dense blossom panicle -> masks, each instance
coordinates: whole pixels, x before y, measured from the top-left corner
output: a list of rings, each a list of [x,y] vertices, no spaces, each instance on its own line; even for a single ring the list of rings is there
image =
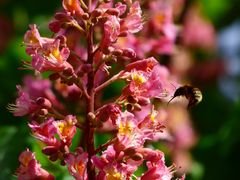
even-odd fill
[[[16,173],[19,180],[34,179],[40,179],[53,180],[55,179],[54,176],[47,172],[45,169],[41,168],[41,167],[40,163],[36,160],[35,156],[32,152],[27,149],[27,150],[21,153],[19,157],[20,167],[18,168]]]
[[[14,105],[9,105],[9,109],[17,116],[29,115],[31,120],[28,124],[34,137],[44,143],[42,153],[48,157],[50,161],[60,161],[61,165],[67,167],[70,174],[77,180],[89,180],[93,179],[102,180],[140,179],[169,180],[173,178],[174,166],[166,167],[164,153],[159,150],[151,149],[151,142],[157,142],[163,139],[172,159],[184,167],[183,173],[188,171],[191,163],[191,158],[188,151],[195,144],[196,138],[190,126],[188,114],[182,109],[177,107],[174,101],[167,108],[166,103],[172,97],[179,86],[174,78],[165,66],[159,64],[158,60],[162,60],[163,55],[167,55],[172,59],[172,54],[177,52],[175,45],[178,32],[177,26],[174,24],[175,16],[181,13],[181,7],[176,8],[176,2],[163,0],[141,1],[124,0],[120,1],[108,0],[94,1],[72,0],[62,0],[62,9],[55,13],[53,20],[49,23],[49,29],[54,33],[52,38],[42,37],[34,23],[24,36],[24,42],[27,54],[32,57],[31,62],[25,62],[26,66],[34,71],[38,78],[26,77],[23,86],[17,86],[18,96]],[[19,179],[53,179],[53,176],[43,169],[35,158],[34,154],[27,150],[20,155],[19,160],[21,164],[18,173]],[[112,97],[109,89],[103,89],[116,81],[124,81],[119,97]],[[198,43],[199,39],[191,39],[186,33],[192,34],[192,27],[196,26],[186,22],[189,27],[183,30],[183,41],[185,45]],[[113,136],[105,144],[101,144],[95,147],[95,138],[97,134],[109,133]],[[78,128],[82,137],[80,141],[72,146]],[[147,170],[137,177],[135,174],[140,166],[146,166]],[[49,80],[41,78],[50,70]],[[208,35],[209,27],[205,32],[201,32],[199,36]],[[148,12],[147,16],[143,15],[140,3],[144,8],[144,14]],[[180,124],[179,118],[183,119]],[[207,25],[201,21],[203,25]]]

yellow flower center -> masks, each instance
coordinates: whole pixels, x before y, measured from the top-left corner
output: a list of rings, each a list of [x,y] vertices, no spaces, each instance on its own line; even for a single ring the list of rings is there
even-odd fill
[[[106,179],[109,180],[122,180],[123,177],[122,177],[121,173],[117,172],[113,169],[111,169],[111,171],[110,169],[106,175]]]
[[[133,127],[131,122],[126,122],[126,124],[124,124],[120,122],[119,127],[119,133],[122,135],[127,135],[131,134]]]
[[[80,162],[79,163],[75,165],[75,168],[80,175],[83,175],[85,170],[85,166],[84,163]]]
[[[53,49],[53,51],[51,52],[51,56],[52,55],[59,61],[61,61],[61,56],[60,52],[58,48],[57,48]]]
[[[147,81],[145,77],[142,75],[137,73],[133,73],[132,76],[133,81],[138,85],[140,85],[146,82]]]

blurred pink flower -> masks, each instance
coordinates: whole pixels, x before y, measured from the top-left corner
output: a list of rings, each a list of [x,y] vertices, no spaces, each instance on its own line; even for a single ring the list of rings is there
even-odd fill
[[[41,168],[41,167],[40,163],[36,160],[35,156],[32,152],[27,149],[27,150],[21,153],[19,157],[20,166],[17,170],[16,172],[19,180],[36,179],[53,180],[55,179],[54,176],[47,172],[45,169]]]

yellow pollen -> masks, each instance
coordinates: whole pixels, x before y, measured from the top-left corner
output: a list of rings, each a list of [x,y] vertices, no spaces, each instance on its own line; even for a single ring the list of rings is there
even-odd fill
[[[122,178],[122,177],[121,173],[114,171],[116,170],[111,169],[111,171],[110,169],[106,175],[106,179],[109,180],[121,180]]]
[[[126,124],[122,124],[120,121],[119,129],[119,133],[122,135],[123,135],[131,134],[133,127],[132,129],[132,124],[130,122],[126,122]]]
[[[83,175],[84,173],[85,167],[84,163],[80,162],[79,163],[75,165],[75,168],[80,175]]]
[[[56,47],[52,52],[51,54],[59,61],[61,61],[61,56],[59,51]]]
[[[136,73],[135,72],[132,76],[133,81],[137,84],[140,85],[146,82],[146,78],[142,75]]]
[[[159,24],[163,24],[165,20],[165,15],[161,13],[158,13],[155,17],[157,21]]]

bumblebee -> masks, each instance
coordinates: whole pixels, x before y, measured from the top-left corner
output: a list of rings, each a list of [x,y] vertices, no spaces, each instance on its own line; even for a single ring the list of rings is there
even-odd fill
[[[172,98],[169,100],[168,104],[176,97],[181,96],[185,96],[188,101],[189,101],[188,104],[188,109],[193,107],[195,106],[202,101],[202,94],[200,90],[198,88],[190,86],[191,85],[187,85],[180,87],[178,89],[177,88]]]

